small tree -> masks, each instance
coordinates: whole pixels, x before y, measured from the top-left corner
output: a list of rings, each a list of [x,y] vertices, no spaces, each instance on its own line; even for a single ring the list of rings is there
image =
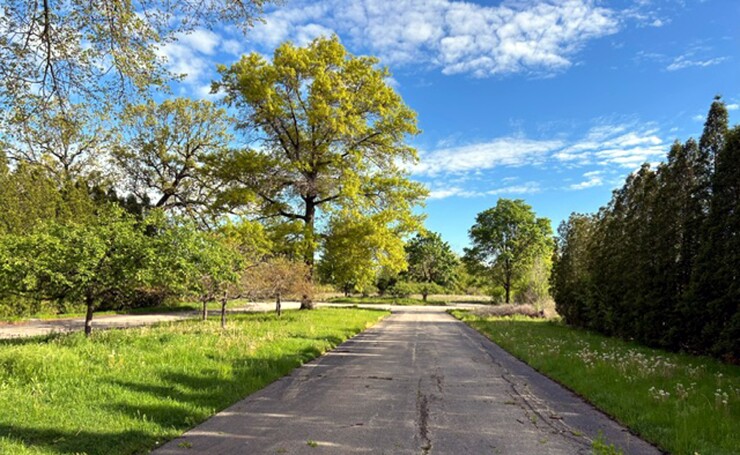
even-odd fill
[[[504,288],[506,303],[510,303],[512,285],[526,273],[538,255],[551,254],[552,248],[552,231],[549,220],[545,218],[537,218],[529,205],[520,200],[499,199],[496,206],[478,214],[475,223],[468,232],[473,246],[465,249],[465,260],[472,273],[485,275]]]
[[[396,274],[407,267],[401,237],[406,229],[402,226],[388,224],[384,211],[371,217],[352,211],[346,211],[332,218],[322,250],[322,258],[318,268],[322,279],[339,287],[347,294],[354,290],[362,291],[372,285],[379,270],[384,269],[388,272]]]
[[[439,291],[443,287],[453,283],[455,276],[455,271],[458,264],[458,260],[447,242],[443,241],[438,233],[428,232],[424,234],[419,234],[408,242],[405,248],[408,264],[408,276],[413,280],[419,282],[419,288],[425,303],[429,293]]]
[[[86,224],[49,222],[42,225],[29,235],[8,235],[0,237],[0,277],[1,287],[10,292],[39,299],[78,301],[84,301],[86,307],[85,334],[89,336],[92,330],[93,313],[103,300],[126,294],[150,282],[154,252],[144,233],[144,228],[135,218],[116,206],[104,206],[90,222]]]
[[[158,234],[157,278],[160,285],[181,296],[189,296],[197,298],[202,304],[201,318],[206,321],[208,314],[208,303],[219,299],[222,306],[222,325],[225,325],[225,306],[229,296],[230,286],[237,282],[242,265],[242,261],[236,246],[229,242],[223,233],[198,230],[193,221],[170,219]]]
[[[308,299],[313,293],[311,282],[309,276],[309,268],[304,262],[297,262],[281,257],[275,257],[258,264],[246,271],[242,276],[242,288],[247,296],[254,298],[275,298],[277,315],[280,316],[282,300],[286,295],[300,296],[302,300]]]

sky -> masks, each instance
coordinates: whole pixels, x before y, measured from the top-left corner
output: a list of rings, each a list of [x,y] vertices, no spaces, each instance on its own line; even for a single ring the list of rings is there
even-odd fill
[[[730,113],[730,124],[740,122],[740,0],[506,0],[502,1],[410,0],[284,0],[280,5],[268,8],[263,21],[244,35],[231,26],[199,29],[160,50],[173,71],[187,75],[174,91],[192,97],[210,97],[210,81],[217,79],[216,64],[230,65],[244,53],[258,52],[268,56],[285,39],[303,46],[316,37],[335,34],[353,55],[376,55],[393,75],[388,81],[417,114],[421,134],[408,140],[419,151],[420,162],[411,169],[411,178],[425,184],[431,192],[424,208],[427,228],[440,234],[459,253],[468,245],[467,233],[479,212],[494,206],[499,198],[524,199],[540,217],[550,218],[554,229],[573,212],[590,213],[609,202],[612,191],[622,185],[626,177],[644,162],[657,163],[664,159],[671,142],[700,136],[705,117],[714,95],[722,95]]]

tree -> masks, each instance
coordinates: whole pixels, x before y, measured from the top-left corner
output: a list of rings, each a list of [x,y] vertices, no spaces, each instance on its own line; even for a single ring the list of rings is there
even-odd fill
[[[84,301],[86,307],[85,334],[89,336],[92,330],[93,313],[103,300],[129,293],[138,287],[146,285],[151,280],[154,252],[144,234],[145,228],[122,209],[115,206],[102,207],[95,218],[85,224],[72,222],[62,223],[52,221],[44,224],[28,235],[7,235],[0,238],[0,289],[15,294],[50,300]]]
[[[160,211],[157,215],[160,227],[155,237],[157,244],[157,284],[174,294],[183,297],[195,297],[201,302],[202,308],[201,314],[202,320],[207,320],[209,303],[217,300],[221,301],[223,311],[229,296],[229,286],[237,282],[242,265],[240,256],[235,246],[218,232],[200,230],[192,221],[175,218],[166,219]],[[225,324],[224,314],[221,323]]]
[[[401,164],[418,159],[416,151],[405,143],[406,137],[418,133],[415,113],[404,104],[401,98],[387,83],[388,70],[376,67],[379,60],[371,57],[356,57],[349,54],[335,36],[330,39],[320,38],[301,49],[288,42],[277,47],[271,63],[257,53],[252,53],[230,67],[220,67],[222,80],[214,84],[214,90],[224,90],[227,104],[239,110],[238,129],[254,133],[250,137],[258,144],[256,149],[234,150],[222,156],[216,168],[217,174],[227,185],[220,202],[227,207],[237,207],[253,203],[255,196],[261,216],[297,222],[302,226],[303,261],[312,269],[318,241],[316,224],[319,217],[349,206],[364,214],[386,211],[404,223],[413,218],[411,210],[427,192],[422,185],[408,180]]]
[[[64,109],[69,101],[78,100],[108,104],[131,98],[132,93],[145,91],[151,86],[165,87],[170,78],[163,61],[158,55],[158,48],[200,27],[232,22],[245,31],[260,12],[266,0],[187,0],[175,2],[164,0],[140,0],[121,2],[46,0],[5,0],[0,21],[3,37],[0,41],[0,105],[25,106],[26,112],[41,115],[51,104]]]
[[[684,316],[687,320],[688,346],[691,350],[707,351],[736,363],[740,357],[740,279],[737,274],[740,269],[740,216],[738,209],[740,205],[740,126],[736,126],[729,131],[722,149],[716,157],[716,170],[712,182],[712,196],[709,214],[702,235],[701,248],[692,280],[692,291],[684,305]]]
[[[249,298],[262,298],[267,297],[275,299],[277,316],[281,316],[281,309],[282,299],[288,295],[300,296],[302,301],[310,298],[313,290],[309,276],[308,266],[302,262],[292,261],[286,258],[277,256],[259,263],[245,272],[242,276],[242,289]]]
[[[322,246],[322,255],[318,268],[319,274],[324,282],[331,283],[343,289],[346,294],[354,290],[363,291],[373,284],[380,270],[384,270],[389,273],[397,273],[406,268],[406,261],[402,238],[407,233],[404,226],[391,224],[384,213],[368,216],[350,210],[336,215],[330,221],[326,236]]]
[[[42,167],[61,184],[82,180],[102,180],[101,171],[102,158],[112,142],[111,128],[106,113],[92,112],[86,104],[79,102],[70,104],[63,109],[54,104],[44,109],[43,114],[26,112],[23,107],[13,106],[12,126],[6,129],[5,134],[8,139],[8,151],[13,161],[31,163]]]
[[[728,132],[728,112],[725,103],[721,101],[721,96],[716,95],[707,115],[702,135],[699,142],[699,149],[708,168],[707,177],[716,170],[716,159],[718,154],[723,150]]]
[[[94,202],[89,195],[87,185],[70,181],[58,182],[47,168],[36,164],[23,162],[11,168],[0,166],[0,229],[0,233],[16,234],[31,233],[41,222],[54,220],[61,222],[73,220],[83,222],[94,214]]]
[[[482,274],[486,274],[495,282],[505,289],[505,301],[509,304],[512,286],[527,270],[537,255],[550,254],[552,247],[550,238],[552,234],[549,220],[545,218],[537,218],[529,205],[520,200],[499,199],[496,206],[478,214],[475,223],[468,232],[473,247],[465,249],[465,260],[472,270]]]
[[[407,243],[405,247],[408,264],[407,276],[413,280],[423,285],[419,288],[426,303],[430,283],[443,287],[452,284],[455,279],[455,274],[458,260],[447,242],[443,241],[438,233],[429,232],[418,234]]]
[[[568,219],[563,221],[558,228],[557,246],[553,270],[551,277],[553,294],[556,304],[556,310],[565,320],[569,324],[582,327],[587,325],[591,315],[593,299],[592,295],[593,289],[591,271],[591,253],[593,249],[593,239],[597,221],[594,216],[572,213]]]
[[[123,174],[127,188],[140,198],[153,197],[153,206],[192,215],[201,214],[210,200],[210,193],[213,189],[203,168],[208,157],[226,149],[230,138],[225,110],[216,108],[210,101],[195,101],[185,98],[176,98],[157,103],[150,101],[144,104],[126,107],[122,121],[124,131],[122,144],[114,149],[114,157]]]

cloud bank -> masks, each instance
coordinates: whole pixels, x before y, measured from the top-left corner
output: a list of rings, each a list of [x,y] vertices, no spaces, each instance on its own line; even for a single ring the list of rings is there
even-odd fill
[[[588,41],[618,32],[619,24],[616,11],[600,6],[593,0],[540,0],[532,2],[505,2],[497,7],[450,0],[333,0],[313,1],[299,0],[290,2],[266,15],[264,24],[258,24],[248,37],[255,43],[270,49],[288,38],[301,45],[318,36],[336,33],[355,48],[378,55],[385,64],[424,64],[440,68],[444,74],[471,74],[477,77],[518,73],[554,73],[571,67],[575,55]]]

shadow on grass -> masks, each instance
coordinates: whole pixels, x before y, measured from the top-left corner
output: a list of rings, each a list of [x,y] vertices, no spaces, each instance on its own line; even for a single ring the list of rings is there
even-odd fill
[[[81,453],[92,454],[121,453],[144,453],[158,441],[153,435],[144,431],[136,430],[129,430],[117,432],[95,432],[14,426],[0,424],[0,435],[8,437],[13,440],[23,442],[26,446],[37,447],[52,453],[61,454]],[[118,450],[112,451],[113,443]],[[126,450],[121,450],[124,446]]]

